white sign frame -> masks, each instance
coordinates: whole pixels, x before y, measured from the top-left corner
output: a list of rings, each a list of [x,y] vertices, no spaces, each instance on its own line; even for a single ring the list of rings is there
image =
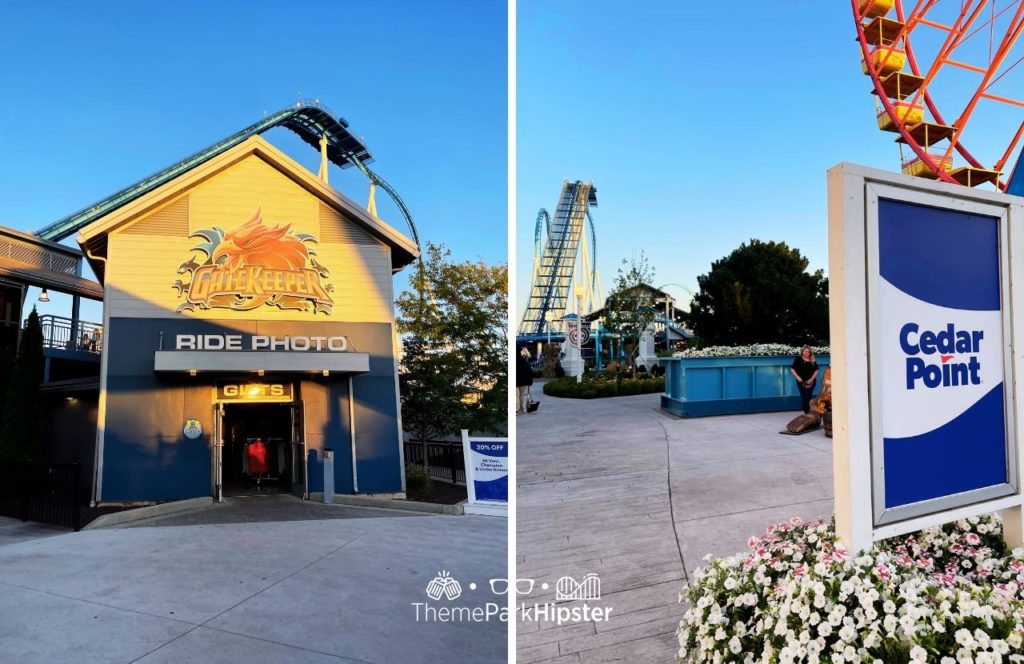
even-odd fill
[[[506,444],[506,452],[510,451],[508,438],[484,437],[470,436],[468,430],[461,430],[467,493],[467,501],[463,513],[508,517],[508,501],[502,502],[490,500],[483,501],[476,499],[475,482],[470,444],[470,440],[481,442],[498,442]],[[510,463],[510,455],[506,455],[506,463]],[[511,481],[511,472],[508,477]]]
[[[829,267],[831,360],[833,392],[833,463],[836,527],[839,538],[851,553],[871,548],[872,542],[975,515],[1001,511],[1004,519],[1004,537],[1010,546],[1024,546],[1024,515],[1020,479],[1024,477],[1024,462],[1019,451],[1021,418],[1014,416],[1015,404],[1024,404],[1024,386],[1012,378],[1024,374],[1024,326],[1013,326],[1016,311],[1024,317],[1024,289],[1014,286],[1024,278],[1024,229],[1024,198],[916,178],[845,163],[828,170]],[[1010,442],[1007,455],[1012,494],[995,496],[983,489],[956,496],[955,505],[943,510],[943,498],[890,510],[880,510],[881,452],[878,376],[881,369],[869,351],[870,334],[877,322],[870,258],[878,253],[869,226],[877,221],[879,193],[885,198],[959,211],[1001,217],[1001,267],[1006,399],[1006,425]]]

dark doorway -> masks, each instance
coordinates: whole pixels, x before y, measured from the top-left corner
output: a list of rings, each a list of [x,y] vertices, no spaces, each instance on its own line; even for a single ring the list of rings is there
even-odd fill
[[[225,404],[221,430],[223,435],[222,472],[223,492],[224,496],[264,495],[276,493],[290,493],[293,485],[292,420],[292,403],[273,404]]]

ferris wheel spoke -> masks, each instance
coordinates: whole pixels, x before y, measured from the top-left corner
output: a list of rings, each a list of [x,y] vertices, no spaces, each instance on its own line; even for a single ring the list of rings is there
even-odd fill
[[[995,21],[1012,8],[1024,1],[1024,0],[1015,0],[1002,9],[995,13],[986,21],[980,25],[973,31],[966,36],[962,41],[965,42],[969,40],[986,27],[994,28]],[[995,7],[993,2],[993,12]]]
[[[913,154],[903,161],[903,172],[973,186],[990,182],[1000,189],[1006,189],[999,175],[1024,138],[1024,124],[1018,127],[997,161],[986,160],[991,166],[983,165],[964,145],[964,132],[970,122],[979,123],[981,100],[1023,108],[1024,102],[994,87],[1024,61],[1019,52],[1010,57],[1024,30],[1024,0],[1007,0],[1006,5],[994,0],[951,0],[940,5],[940,0],[916,0],[912,3],[901,0],[851,0],[865,72],[870,76],[880,106],[879,129],[898,133],[897,143],[910,148]],[[936,100],[948,108],[950,84],[944,74],[938,87],[932,88],[940,72],[947,67],[977,74],[976,83],[964,90],[955,108],[956,122],[946,122]],[[990,34],[987,45],[971,40],[984,31]],[[953,153],[958,153],[967,165],[953,168]],[[933,144],[948,140],[947,147],[931,150]],[[927,53],[927,63],[919,58],[921,52]],[[924,44],[927,50],[914,47]]]
[[[985,93],[993,76],[1009,54],[1010,50],[1024,29],[1024,3],[1021,3],[1009,27],[993,57],[990,67],[958,120],[954,124],[958,129],[962,129],[975,110],[979,101]]]
[[[1024,123],[1023,121],[1001,157],[996,163],[994,170],[1001,171],[1009,159],[1022,136],[1024,136]]]
[[[908,34],[903,41],[906,52],[907,63],[910,67],[910,72],[915,76],[921,76],[921,69],[918,65],[918,60],[914,54]],[[926,87],[924,94],[925,105],[937,123],[941,125],[947,124],[933,98],[931,94]],[[972,166],[976,168],[984,168],[981,163],[961,142],[956,142],[956,151]],[[896,17],[901,22],[906,23],[906,14],[903,9],[903,0],[895,0]],[[937,169],[936,173],[940,179],[951,182],[956,180]],[[937,168],[939,164],[933,164],[931,158],[927,162]],[[922,152],[915,148],[914,152],[921,156]],[[962,3],[962,14],[965,7]],[[909,147],[914,148],[911,142]],[[982,0],[983,4],[988,0]],[[928,8],[935,4],[931,3]],[[969,1],[967,6],[971,6]],[[919,8],[915,6],[915,10]]]

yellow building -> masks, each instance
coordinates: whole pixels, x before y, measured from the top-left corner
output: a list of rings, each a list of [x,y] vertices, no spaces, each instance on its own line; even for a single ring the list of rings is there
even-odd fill
[[[257,480],[304,496],[322,491],[324,451],[333,450],[336,492],[402,494],[404,479],[392,277],[419,255],[414,242],[344,196],[256,134],[195,163],[140,195],[102,206],[103,212],[79,227],[78,242],[103,287],[103,345],[98,403],[93,496],[99,503],[155,501],[224,494]]]

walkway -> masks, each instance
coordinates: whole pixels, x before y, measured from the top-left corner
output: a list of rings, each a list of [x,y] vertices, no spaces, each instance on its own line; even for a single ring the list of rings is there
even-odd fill
[[[831,442],[820,431],[796,437],[778,435],[792,414],[782,413],[681,420],[661,413],[658,394],[585,401],[542,397],[539,412],[517,418],[518,471],[517,546],[518,576],[552,584],[548,591],[535,591],[528,600],[554,601],[554,581],[566,574],[578,579],[591,572],[600,575],[602,600],[591,604],[613,608],[609,621],[562,624],[530,622],[518,624],[518,663],[572,664],[598,662],[673,662],[678,648],[675,631],[683,610],[678,603],[679,590],[706,553],[725,555],[745,550],[748,535],[762,532],[768,524],[795,516],[812,518],[832,513]]]
[[[69,532],[69,528],[31,522],[24,522],[19,519],[4,517],[0,517],[0,547],[11,544],[55,536]]]
[[[250,523],[362,518],[387,518],[423,516],[423,513],[379,508],[337,505],[328,505],[318,502],[303,500],[289,494],[279,493],[270,493],[259,495],[231,496],[206,508],[157,517],[126,524],[125,527],[159,527],[193,525],[209,525],[231,523]]]
[[[440,569],[463,581],[463,596],[431,603],[436,606],[482,606],[493,599],[487,579],[506,576],[506,520],[492,517],[415,516],[399,518],[383,517],[374,517],[172,526],[95,529],[0,546],[0,636],[4,660],[25,664],[54,661],[172,663],[410,662],[466,661],[490,663],[506,662],[507,626],[496,619],[489,622],[431,623],[416,620],[415,602],[429,602],[425,590]],[[470,580],[479,582],[476,591],[467,588]]]

